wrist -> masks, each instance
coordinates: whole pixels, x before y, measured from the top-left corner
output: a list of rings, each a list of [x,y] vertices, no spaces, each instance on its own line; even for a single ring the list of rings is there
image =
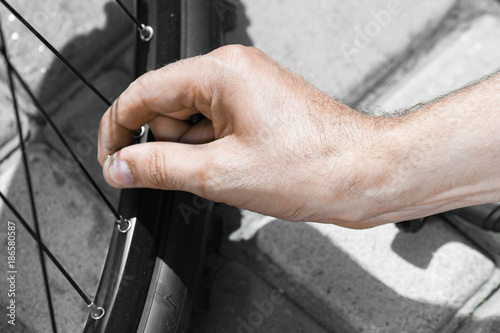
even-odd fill
[[[392,118],[387,122],[390,128],[385,135],[385,140],[389,140],[386,145],[388,150],[392,149],[392,159],[386,159],[387,174],[384,181],[386,187],[392,187],[385,195],[385,202],[390,199],[383,217],[395,221],[417,218],[461,207],[500,200],[500,178],[496,168],[500,163],[498,145],[494,141],[497,136],[496,130],[500,125],[498,118],[493,116],[492,109],[486,110],[483,105],[480,110],[470,110],[472,104],[463,102],[464,94],[459,94],[402,117]],[[379,196],[378,201],[384,202]]]

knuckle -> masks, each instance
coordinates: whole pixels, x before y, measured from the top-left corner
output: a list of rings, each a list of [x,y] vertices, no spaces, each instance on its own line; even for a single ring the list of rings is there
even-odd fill
[[[147,90],[148,86],[149,76],[151,75],[150,73],[146,73],[139,77],[131,83],[130,83],[129,87],[133,89],[135,90],[133,91],[142,91]]]
[[[156,91],[156,87],[161,86],[161,74],[157,71],[151,71],[144,74],[132,82],[129,86],[129,96],[128,101],[132,101],[141,105],[149,109],[154,109],[153,97]]]
[[[240,45],[228,45],[220,48],[215,51],[214,52],[215,57],[218,61],[227,66],[228,65],[248,66],[257,58],[263,54],[261,51],[253,47],[244,46]]]
[[[228,45],[219,48],[212,52],[208,57],[204,58],[206,66],[210,69],[210,74],[217,91],[224,91],[227,89],[236,89],[240,87],[241,77],[248,78],[250,68],[254,69],[260,67],[260,58],[259,54],[263,53],[256,48],[239,45]]]
[[[159,151],[154,151],[148,155],[148,158],[146,162],[146,181],[151,187],[158,188],[163,188],[167,186],[167,181],[165,166],[165,159],[163,152]]]
[[[217,164],[213,162],[206,164],[204,168],[195,173],[195,177],[198,188],[198,191],[201,196],[208,199],[214,199],[217,195],[218,190],[221,188],[219,184],[223,181],[220,178],[221,173],[220,172],[221,168]]]
[[[216,50],[216,54],[224,57],[233,58],[237,58],[245,55],[247,52],[248,47],[247,47],[240,45],[234,44],[236,45],[229,45],[223,46]]]

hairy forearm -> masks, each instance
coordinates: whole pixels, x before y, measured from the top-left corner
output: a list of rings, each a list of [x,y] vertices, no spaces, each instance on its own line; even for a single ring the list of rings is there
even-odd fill
[[[391,129],[388,133],[385,156],[389,156],[385,186],[393,187],[376,200],[392,208],[378,217],[392,221],[420,217],[460,207],[500,200],[500,132],[500,74],[479,83],[424,107],[407,115],[391,119],[387,122]]]

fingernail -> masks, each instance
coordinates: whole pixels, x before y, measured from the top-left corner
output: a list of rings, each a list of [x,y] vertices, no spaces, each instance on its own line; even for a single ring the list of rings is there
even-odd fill
[[[134,182],[133,176],[127,163],[121,159],[115,158],[111,163],[109,170],[109,174],[112,180],[118,184],[124,186],[128,186],[133,184]]]

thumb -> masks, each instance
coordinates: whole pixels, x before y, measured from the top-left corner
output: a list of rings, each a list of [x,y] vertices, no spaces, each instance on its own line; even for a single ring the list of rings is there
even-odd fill
[[[197,180],[203,172],[204,163],[207,149],[207,145],[191,145],[172,142],[151,142],[127,146],[106,159],[103,168],[103,174],[106,181],[112,186],[118,188],[152,188],[170,190],[180,190],[195,193],[199,192],[199,181]]]

